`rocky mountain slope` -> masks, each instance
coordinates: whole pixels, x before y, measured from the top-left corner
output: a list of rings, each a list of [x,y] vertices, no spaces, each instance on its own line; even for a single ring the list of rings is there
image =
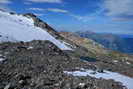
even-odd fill
[[[1,57],[4,60],[0,62],[0,89],[48,89],[88,89],[86,88],[95,89],[108,89],[108,87],[111,89],[123,89],[122,85],[119,83],[112,80],[96,79],[97,78],[87,77],[78,77],[65,74],[64,71],[79,70],[77,69],[85,67],[85,64],[88,68],[92,67],[86,64],[88,63],[83,62],[78,59],[71,58],[61,50],[52,43],[48,41],[31,41],[33,42],[21,43],[23,42],[17,43],[11,43],[9,42],[0,44],[0,51]]]
[[[101,45],[96,42],[94,42],[94,41],[90,39],[88,40],[87,38],[83,38],[79,36],[76,34],[68,32],[60,32],[60,35],[64,37],[65,38],[69,39],[70,40],[76,44],[84,47],[88,49],[88,51],[89,51],[95,54],[97,53],[101,54],[100,53],[105,53],[106,54],[107,53],[107,49],[106,49]],[[103,52],[101,52],[101,51],[102,51]]]
[[[126,58],[129,56],[125,55],[123,58],[123,54],[119,55],[112,55],[111,51],[107,50],[101,45],[91,40],[85,39],[71,33],[60,33],[60,34],[47,24],[38,18],[33,14],[27,13],[29,14],[19,14],[11,13],[0,11],[0,18],[1,22],[0,23],[0,89],[110,89],[132,89],[133,87],[131,83],[133,82],[133,68],[132,64],[133,64],[132,58]],[[122,79],[118,77],[123,77]]]
[[[104,69],[111,69],[113,71],[118,71],[122,73],[126,74],[130,76],[132,76],[132,74],[130,74],[129,70],[132,71],[133,71],[131,68],[132,68],[133,57],[129,55],[115,51],[109,50],[105,48],[103,48],[105,47],[101,45],[94,41],[93,40],[80,37],[74,33],[66,32],[60,32],[61,35],[66,38],[72,41],[76,44],[80,46],[81,46],[85,47],[88,51],[88,56],[89,58],[94,60],[98,62],[94,62],[97,63],[95,64],[103,68]],[[130,64],[131,62],[131,66]]]
[[[106,48],[113,50],[122,52],[127,53],[133,53],[133,45],[131,45],[133,41],[133,38],[121,36],[121,35],[108,34],[104,33],[106,34],[102,33],[104,34],[100,33],[102,34],[98,33],[97,33],[86,31],[88,32],[78,32],[76,33],[82,37],[88,38],[93,40],[99,43],[100,44],[104,45]]]

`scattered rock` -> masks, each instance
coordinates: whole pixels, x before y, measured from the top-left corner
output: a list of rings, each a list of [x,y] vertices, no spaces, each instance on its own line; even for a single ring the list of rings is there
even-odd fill
[[[65,52],[61,50],[52,43],[48,41],[31,41],[33,42],[21,43],[23,42],[17,43],[12,43],[8,42],[6,43],[0,44],[0,50],[1,54],[4,54],[8,60],[2,63],[0,63],[0,89],[94,89],[99,88],[104,89],[108,89],[108,87],[111,89],[123,89],[122,86],[114,81],[110,80],[98,79],[92,78],[88,76],[86,77],[80,77],[70,76],[65,74],[64,71],[69,70],[77,70],[80,68],[85,67],[90,68],[94,68],[94,66],[83,62],[79,59],[71,55],[70,57],[66,52]],[[111,84],[118,85],[120,86],[114,86],[117,88],[113,88],[115,87],[110,85]],[[104,70],[100,70],[101,73]],[[11,84],[8,83],[10,82]]]

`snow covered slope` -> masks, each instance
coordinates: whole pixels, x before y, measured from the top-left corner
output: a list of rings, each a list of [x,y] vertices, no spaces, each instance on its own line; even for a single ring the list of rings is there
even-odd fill
[[[13,14],[13,15],[7,12],[0,11],[0,42],[13,41],[13,42],[16,41],[22,41],[26,42],[34,40],[48,40],[52,42],[61,49],[64,50],[70,50],[72,49],[68,47],[63,43],[62,43],[58,40],[56,39],[52,36],[46,31],[38,27],[34,26],[34,22],[32,18],[25,17],[22,15]]]
[[[11,36],[4,34],[0,32],[0,43],[3,42],[11,41],[12,42],[17,42],[17,40]]]

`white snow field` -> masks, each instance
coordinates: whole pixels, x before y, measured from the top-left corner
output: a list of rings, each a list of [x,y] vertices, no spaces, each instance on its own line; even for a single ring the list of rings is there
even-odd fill
[[[71,72],[67,71],[64,71],[64,73],[75,76],[89,76],[97,78],[110,79],[112,79],[118,82],[120,82],[129,89],[133,89],[133,78],[128,77],[115,72],[105,71],[103,72],[105,73],[100,73],[96,72],[96,74],[92,74],[95,72],[92,70],[82,69],[82,71],[75,71]]]
[[[12,42],[16,42],[16,39],[11,36],[4,34],[0,32],[0,43],[3,42],[7,41],[5,42],[11,41]]]
[[[62,43],[58,40],[56,39],[46,31],[45,30],[38,27],[34,26],[34,20],[33,22],[32,18],[25,17],[21,15],[17,15],[17,14],[12,15],[7,12],[0,11],[0,42],[15,41],[22,41],[26,42],[34,40],[48,40],[52,42],[62,50],[73,50],[67,46],[63,43]]]

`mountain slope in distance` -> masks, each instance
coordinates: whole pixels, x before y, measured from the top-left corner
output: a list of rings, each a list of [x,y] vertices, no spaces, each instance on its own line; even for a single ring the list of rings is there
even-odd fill
[[[133,42],[133,38],[130,38],[119,35],[114,34],[98,33],[90,32],[88,31],[84,32],[78,31],[80,32],[75,32],[82,37],[91,39],[99,43],[100,44],[101,44],[105,47],[111,50],[119,51],[120,52],[132,54],[133,52],[133,46],[130,44]]]
[[[74,33],[68,32],[60,32],[61,33],[59,34],[65,38],[69,39],[70,40],[76,44],[81,46],[87,48],[89,52],[91,52],[95,54],[102,54],[100,53],[105,54],[108,52],[107,49],[103,48],[105,47],[101,45],[94,41],[93,40],[81,37]]]

